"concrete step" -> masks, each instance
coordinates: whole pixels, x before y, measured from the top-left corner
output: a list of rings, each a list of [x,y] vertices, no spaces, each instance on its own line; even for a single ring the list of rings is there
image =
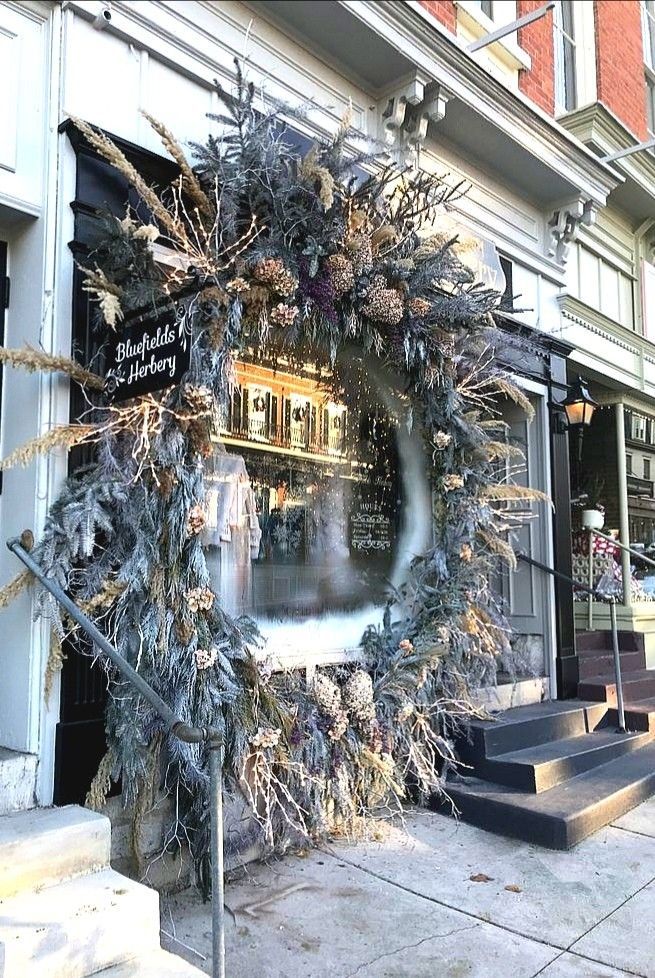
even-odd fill
[[[622,674],[622,681],[625,704],[651,697],[655,697],[655,670],[642,669]],[[578,686],[578,696],[583,699],[604,702],[616,707],[617,700],[615,676],[608,673],[607,675],[588,678],[580,682]]]
[[[533,793],[546,791],[584,772],[644,746],[652,739],[651,733],[621,734],[610,728],[605,728],[588,734],[516,750],[485,759],[476,764],[476,775],[498,784],[521,789]]]
[[[37,761],[36,755],[13,751],[0,746],[0,816],[17,811],[24,811],[35,806],[35,784]]]
[[[462,759],[468,762],[477,762],[480,757],[490,758],[506,752],[582,735],[596,729],[603,721],[607,712],[606,704],[598,702],[583,702],[579,700],[547,702],[511,709],[490,721],[473,721],[470,726],[471,743],[458,745]]]
[[[161,950],[145,958],[139,957],[96,973],[97,978],[206,978],[206,974],[176,955]]]
[[[649,731],[655,734],[655,697],[625,704],[625,712],[626,726],[629,731]],[[618,710],[614,708],[610,708],[608,712],[608,720],[610,724],[616,725],[618,722]]]
[[[0,900],[24,892],[35,891],[109,866],[110,850],[110,823],[106,817],[76,806],[58,808],[36,809],[3,816],[0,820]]]
[[[159,950],[159,901],[157,893],[116,873],[110,868],[31,893],[26,893],[4,900],[0,905],[0,962],[4,963],[3,978],[83,978],[140,956],[146,959]]]
[[[447,784],[448,793],[461,813],[463,820],[488,830],[554,849],[567,849],[645,800],[655,793],[655,743],[651,742],[641,748],[593,769],[539,794],[529,794],[514,788],[503,788],[484,780],[472,778],[463,783],[455,782]],[[449,814],[450,810],[441,802],[437,805]]]
[[[577,631],[575,641],[577,655],[582,655],[589,651],[606,650],[611,653],[613,647],[611,630]],[[627,631],[618,631],[619,648],[626,651],[645,651],[645,639],[642,633]]]
[[[599,652],[589,652],[584,655],[578,656],[578,667],[580,680],[595,677],[612,674],[614,669],[614,662],[613,653]],[[621,651],[620,656],[622,675],[635,671],[645,670],[646,666],[645,656],[644,652]]]

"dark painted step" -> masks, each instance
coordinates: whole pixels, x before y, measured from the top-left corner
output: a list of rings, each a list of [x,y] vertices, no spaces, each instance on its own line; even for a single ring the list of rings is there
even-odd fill
[[[625,703],[634,702],[647,698],[655,697],[655,670],[642,669],[622,674],[622,681]],[[615,678],[613,673],[602,676],[587,678],[578,684],[578,696],[585,700],[602,701],[614,706],[617,704]]]
[[[497,755],[491,758],[482,758],[475,763],[475,774],[492,782],[534,793],[543,792],[592,768],[608,762],[646,744],[652,739],[649,733],[620,734],[615,729],[608,727],[593,732],[562,740],[558,740]]]
[[[655,792],[655,744],[651,742],[640,749],[595,768],[539,794],[529,794],[513,788],[503,788],[490,782],[472,778],[466,783],[448,783],[448,793],[459,810],[464,821],[497,833],[555,849],[567,849],[645,800]],[[442,811],[448,811],[441,803]]]
[[[625,710],[626,728],[630,731],[649,731],[655,734],[655,697],[645,699],[630,703],[625,706]],[[611,707],[608,712],[608,721],[613,725],[618,724],[618,711]]]
[[[471,743],[458,744],[459,754],[466,763],[478,763],[479,759],[491,757],[521,748],[525,748],[582,735],[594,730],[605,720],[608,706],[601,702],[583,702],[579,700],[545,702],[512,709],[489,721],[472,721],[471,726]]]
[[[579,655],[589,651],[606,651],[611,652],[613,648],[612,639],[612,632],[608,630],[598,630],[596,631],[586,631],[577,632],[575,641],[576,651]],[[619,646],[622,650],[631,651],[645,651],[645,646],[644,634],[630,631],[618,631]]]
[[[581,680],[591,677],[604,676],[613,673],[614,665],[613,653],[600,652],[596,651],[588,652],[578,655],[578,664],[579,676]],[[646,666],[645,652],[621,651],[620,656],[622,675],[635,671],[644,670]]]

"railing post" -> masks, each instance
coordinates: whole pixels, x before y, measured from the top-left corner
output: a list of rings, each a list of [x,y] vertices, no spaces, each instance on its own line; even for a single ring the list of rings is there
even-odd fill
[[[594,530],[589,527],[588,536],[588,586],[590,590],[588,597],[588,616],[587,627],[590,632],[593,628],[593,606],[594,596],[592,592],[594,585],[594,576],[593,572],[594,566],[594,555],[593,551],[594,543]]]
[[[225,927],[224,892],[223,826],[222,787],[223,752],[223,739],[215,735],[209,739],[210,797],[211,845],[212,918],[212,978],[225,978]]]
[[[615,680],[617,699],[618,722],[619,732],[626,732],[624,702],[623,695],[621,671],[620,654],[618,636],[616,612],[616,598],[612,596],[609,600],[610,604],[610,614],[614,660]]]

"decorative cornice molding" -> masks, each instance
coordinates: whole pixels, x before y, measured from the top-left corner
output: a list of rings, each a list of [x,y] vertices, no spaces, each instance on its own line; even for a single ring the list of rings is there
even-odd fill
[[[451,96],[459,99],[514,141],[522,146],[526,153],[538,159],[555,173],[562,175],[579,190],[582,197],[603,206],[610,191],[623,179],[556,122],[521,95],[498,80],[465,51],[460,42],[449,34],[414,0],[399,4],[391,0],[339,0],[340,4],[434,79],[444,86]]]
[[[449,97],[448,93],[437,83],[431,82],[428,77],[416,71],[403,80],[382,98],[378,104],[380,111],[381,136],[393,155],[405,165],[415,165],[418,159],[418,154],[426,139],[430,121],[437,124],[444,118]]]
[[[564,266],[567,261],[571,244],[575,241],[582,226],[590,226],[594,224],[596,219],[596,209],[591,201],[580,198],[562,205],[555,210],[548,224],[550,240],[548,251],[549,256],[554,258],[558,263]]]

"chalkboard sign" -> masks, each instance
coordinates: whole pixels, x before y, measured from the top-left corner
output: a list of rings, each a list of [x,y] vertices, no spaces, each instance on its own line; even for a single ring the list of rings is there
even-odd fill
[[[191,340],[186,308],[180,304],[154,319],[142,320],[138,324],[125,326],[114,333],[108,356],[105,389],[111,401],[120,401],[161,390],[178,383],[189,368]]]
[[[363,497],[358,499],[350,515],[350,550],[358,554],[379,553],[390,552],[392,547],[392,522],[390,516],[381,502],[375,495],[367,493]]]

